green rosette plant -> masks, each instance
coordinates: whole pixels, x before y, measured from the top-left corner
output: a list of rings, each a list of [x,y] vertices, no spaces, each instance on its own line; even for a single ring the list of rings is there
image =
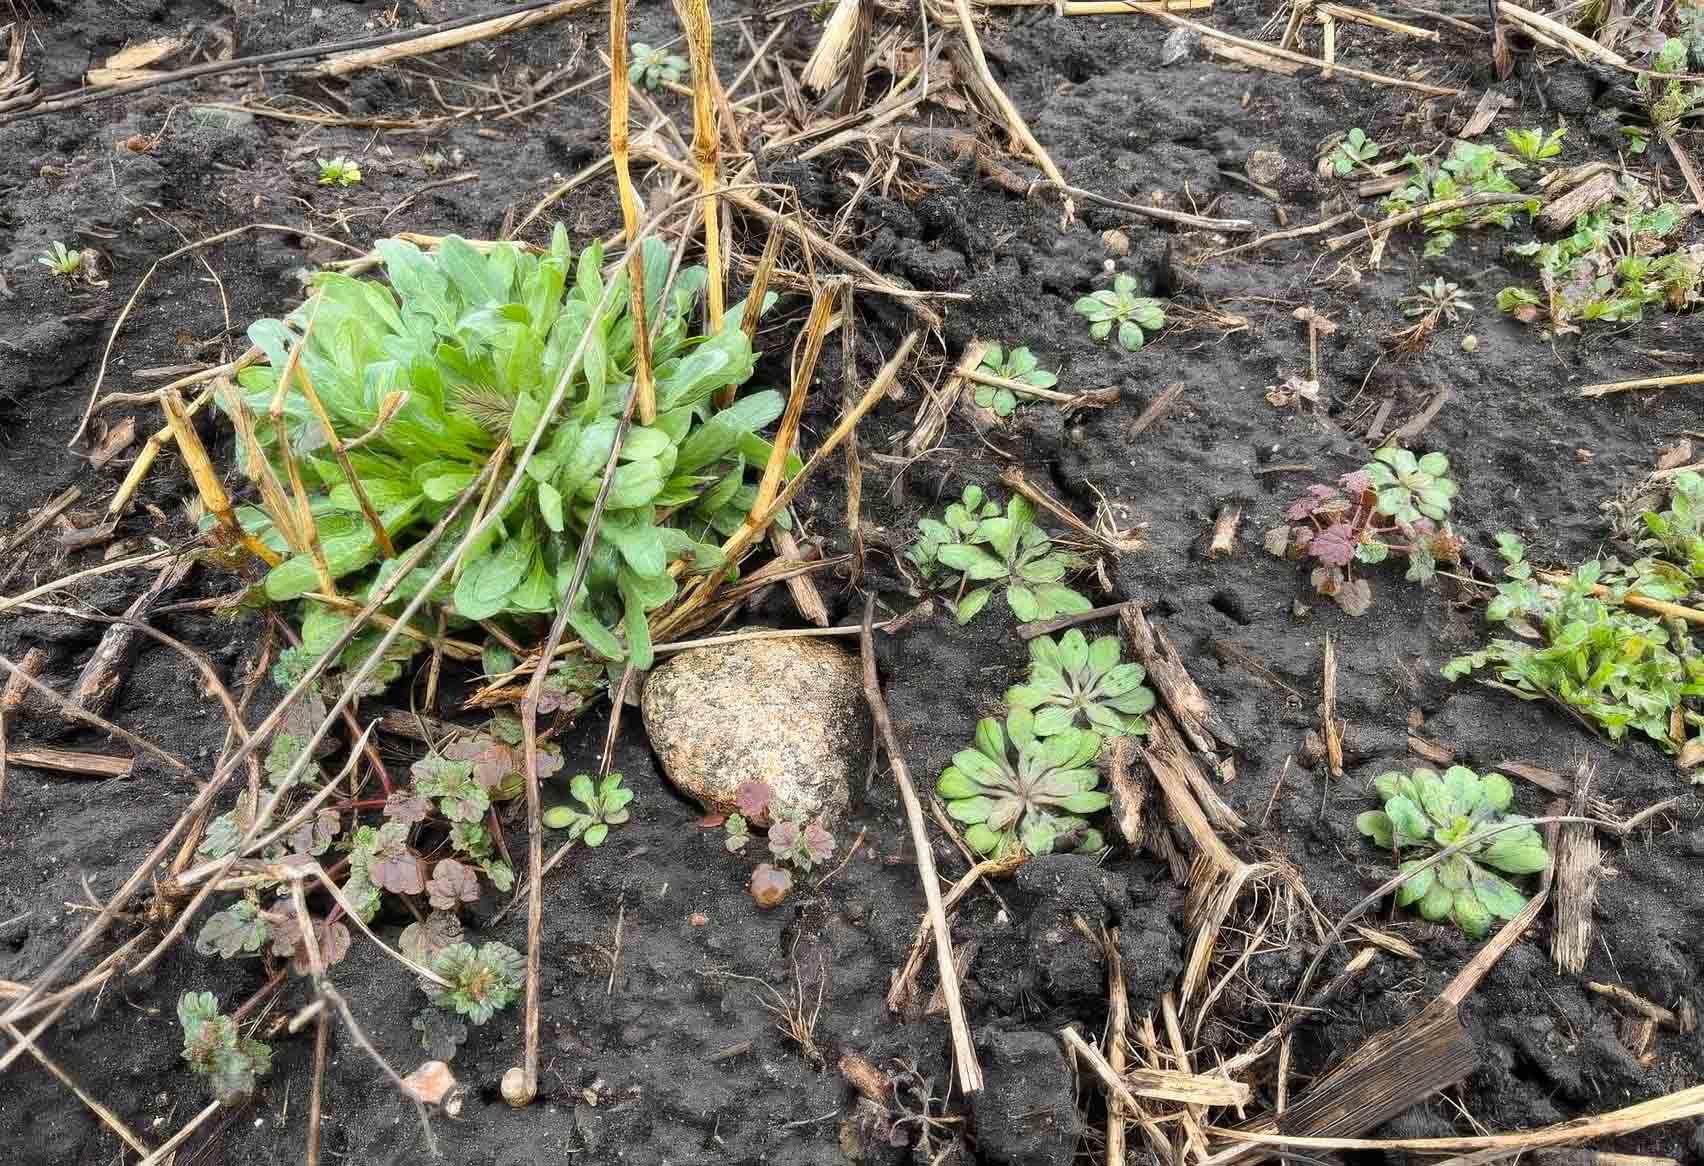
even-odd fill
[[[1477,939],[1488,932],[1492,919],[1511,919],[1526,905],[1526,896],[1494,871],[1520,875],[1544,870],[1551,861],[1542,837],[1531,824],[1492,830],[1521,819],[1504,817],[1514,794],[1509,780],[1496,772],[1480,775],[1463,766],[1451,766],[1442,775],[1424,767],[1409,774],[1390,772],[1376,778],[1373,785],[1384,801],[1384,809],[1362,813],[1356,820],[1357,828],[1384,851],[1426,852],[1398,864],[1402,873],[1415,872],[1397,891],[1398,906],[1415,905],[1428,921],[1452,920],[1464,933]],[[1468,845],[1441,863],[1422,870],[1418,869],[1428,856],[1465,841]]]
[[[430,599],[456,629],[485,619],[536,628],[562,603],[614,443],[634,372],[634,340],[624,264],[606,286],[602,247],[594,243],[575,256],[560,225],[548,248],[536,253],[515,243],[476,246],[452,235],[428,252],[397,238],[376,245],[388,282],[319,273],[310,301],[284,319],[260,320],[248,332],[266,360],[241,371],[240,392],[221,395],[221,405],[237,424],[241,467],[269,499],[290,499],[292,469],[302,477],[326,567],[344,597],[363,601],[393,576],[398,560],[383,553],[378,526],[399,557],[488,470],[499,479],[535,434],[539,440],[520,489]],[[706,276],[699,267],[670,274],[671,252],[658,241],[643,245],[646,319],[651,322],[657,417],[628,428],[571,621],[574,632],[597,658],[647,668],[653,659],[647,615],[675,597],[678,584],[670,565],[684,560],[700,572],[723,567],[717,538],[735,531],[756,496],[747,472],[766,464],[771,446],[757,432],[780,415],[784,401],[772,390],[749,393],[717,411],[711,393],[750,378],[755,360],[736,304],[715,335],[693,335],[690,322]],[[300,605],[305,652],[324,651],[349,622],[345,611],[304,597],[321,589],[320,573],[296,516],[245,506],[237,512],[243,527],[283,558],[263,582],[267,599]],[[469,504],[416,572],[401,582],[386,611],[412,599],[479,518],[482,505]],[[381,685],[396,677],[419,643],[401,638],[375,679]],[[585,350],[558,409],[545,408],[581,343]],[[339,663],[349,668],[373,648],[377,629],[353,642]],[[343,445],[354,479],[340,466],[326,423]],[[278,381],[294,355],[299,373],[281,394]],[[324,418],[301,389],[311,386]]]
[[[1144,714],[1154,706],[1154,693],[1144,685],[1145,671],[1139,663],[1121,663],[1121,646],[1117,636],[1099,637],[1091,643],[1079,629],[1070,629],[1057,641],[1042,635],[1030,642],[1031,667],[1028,682],[1008,689],[1007,705],[1032,712],[1036,736],[1049,736],[1079,726],[1079,722],[1104,735],[1145,735],[1148,727]]]
[[[936,789],[954,819],[966,824],[966,842],[979,853],[999,859],[1020,849],[1031,854],[1046,854],[1068,845],[1085,854],[1102,848],[1102,837],[1082,816],[1106,808],[1109,796],[1099,790],[1099,773],[1093,764],[1101,749],[1100,734],[1069,727],[1047,737],[1037,736],[1034,716],[1027,709],[1010,709],[1003,725],[997,718],[983,718],[977,725],[974,747],[958,752],[940,777]]]
[[[1136,279],[1125,273],[1114,277],[1113,287],[1082,296],[1075,304],[1073,309],[1089,321],[1091,338],[1102,342],[1116,331],[1119,344],[1128,351],[1137,351],[1143,347],[1147,339],[1161,330],[1166,324],[1165,302],[1157,298],[1138,296]]]

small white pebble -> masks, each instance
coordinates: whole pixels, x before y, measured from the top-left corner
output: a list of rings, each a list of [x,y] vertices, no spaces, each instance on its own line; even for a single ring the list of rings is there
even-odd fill
[[[1478,344],[1477,337],[1471,333],[1464,335],[1459,345],[1463,351],[1471,353],[1477,350]]]

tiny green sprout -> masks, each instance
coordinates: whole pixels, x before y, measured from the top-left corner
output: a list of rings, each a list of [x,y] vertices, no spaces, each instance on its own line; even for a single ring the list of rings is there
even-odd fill
[[[450,945],[437,953],[432,962],[432,971],[448,984],[430,984],[427,990],[434,1004],[467,1018],[475,1025],[482,1024],[498,1011],[508,1006],[519,994],[523,981],[524,959],[516,950],[502,943],[489,942],[476,949],[470,943],[460,942]]]
[[[1098,291],[1078,299],[1073,308],[1090,322],[1090,334],[1097,342],[1106,340],[1116,324],[1119,343],[1128,351],[1136,351],[1142,348],[1148,338],[1166,325],[1165,302],[1157,298],[1136,296],[1137,281],[1129,274],[1115,275],[1112,289]]]
[[[1462,766],[1452,766],[1441,775],[1424,767],[1409,774],[1390,772],[1377,777],[1373,785],[1384,802],[1384,809],[1362,813],[1356,820],[1357,829],[1386,851],[1420,850],[1435,853],[1465,841],[1464,848],[1439,864],[1418,871],[1426,856],[1401,860],[1399,870],[1413,873],[1397,892],[1398,906],[1418,905],[1422,917],[1435,922],[1450,917],[1469,937],[1484,937],[1493,918],[1510,920],[1524,907],[1527,897],[1490,868],[1517,875],[1543,871],[1551,861],[1541,836],[1532,825],[1512,825],[1522,819],[1503,817],[1514,795],[1510,782],[1499,773],[1480,775]]]
[[[1052,389],[1057,383],[1057,375],[1039,367],[1039,362],[1027,347],[1016,347],[1007,352],[998,344],[991,344],[985,352],[977,372],[1012,383],[1004,385],[977,384],[974,396],[975,403],[982,408],[990,409],[1001,418],[1009,417],[1020,403],[1019,397],[1025,395],[1022,386],[1041,389]]]
[[[61,241],[54,241],[48,250],[37,257],[36,261],[58,275],[67,278],[74,277],[82,270],[83,258],[81,251],[69,249]]]
[[[986,717],[977,724],[974,747],[958,752],[937,783],[936,792],[947,804],[950,816],[967,825],[966,842],[977,852],[999,858],[1018,851],[1045,855],[1068,845],[1085,854],[1102,848],[1103,838],[1080,816],[1104,809],[1111,799],[1098,790],[1099,775],[1094,763],[1102,747],[1100,734],[1069,727],[1045,738],[1035,734],[1035,716],[1026,709],[1012,708],[1004,722]]]
[[[592,775],[583,773],[572,777],[569,790],[584,809],[577,809],[571,804],[557,805],[544,813],[543,822],[548,828],[569,830],[570,841],[577,840],[592,848],[600,846],[607,838],[609,827],[627,822],[630,816],[626,808],[633,798],[633,792],[622,787],[623,775],[616,771],[595,782]]]
[[[178,1018],[184,1034],[183,1057],[193,1071],[205,1078],[217,1101],[226,1107],[234,1107],[252,1095],[256,1082],[270,1071],[271,1049],[262,1042],[242,1037],[233,1018],[221,1015],[215,996],[209,992],[185,992],[178,1003]]]
[[[1369,168],[1373,159],[1380,153],[1381,146],[1366,135],[1363,129],[1358,127],[1350,129],[1342,140],[1338,142],[1326,158],[1337,177],[1347,177],[1360,168]]]
[[[1117,636],[1100,637],[1090,643],[1080,629],[1069,629],[1058,642],[1044,635],[1030,641],[1031,669],[1027,684],[1011,687],[1007,693],[1008,706],[1032,711],[1036,736],[1049,736],[1087,722],[1086,727],[1107,735],[1145,735],[1148,729],[1144,714],[1154,706],[1154,694],[1143,683],[1146,673],[1139,663],[1121,663],[1121,647]]]
[[[686,60],[661,48],[654,48],[642,42],[634,42],[631,47],[631,61],[628,72],[630,83],[643,86],[648,90],[654,90],[664,83],[679,84],[686,76],[689,66]]]
[[[1443,453],[1433,452],[1419,456],[1399,447],[1385,447],[1375,451],[1374,461],[1363,467],[1372,486],[1377,492],[1377,512],[1401,523],[1416,524],[1423,518],[1441,522],[1446,519],[1459,486],[1448,477],[1449,461]]]
[[[357,163],[343,155],[330,159],[318,159],[319,185],[326,186],[348,187],[362,182],[362,171]]]
[[[1561,152],[1561,144],[1566,134],[1566,127],[1559,127],[1547,136],[1541,128],[1524,128],[1526,129],[1509,128],[1504,131],[1505,140],[1519,157],[1528,161],[1542,161],[1558,156]]]
[[[1458,322],[1460,313],[1473,311],[1474,307],[1458,284],[1438,277],[1428,283],[1420,284],[1415,293],[1398,299],[1398,304],[1404,314],[1410,318],[1430,317],[1434,324],[1440,316],[1452,323]]]

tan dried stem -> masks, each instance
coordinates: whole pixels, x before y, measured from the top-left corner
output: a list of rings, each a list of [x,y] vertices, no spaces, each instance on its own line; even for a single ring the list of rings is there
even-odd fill
[[[187,412],[181,395],[174,391],[162,394],[161,405],[203,503],[231,539],[270,566],[276,566],[282,559],[257,539],[245,532],[237,518],[221,480]]]
[[[723,321],[726,272],[721,239],[719,198],[716,193],[720,183],[720,137],[715,108],[716,81],[712,51],[712,27],[707,0],[679,0],[677,11],[686,33],[692,75],[694,133],[692,147],[702,193],[706,196],[702,203],[707,279],[706,313],[707,333],[719,332]],[[717,391],[714,404],[722,409],[733,401],[734,386],[727,386]]]

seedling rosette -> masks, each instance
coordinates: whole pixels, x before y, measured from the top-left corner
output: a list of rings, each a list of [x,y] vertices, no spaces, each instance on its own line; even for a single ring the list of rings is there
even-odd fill
[[[1003,514],[978,486],[967,487],[960,502],[948,505],[943,520],[921,519],[919,525],[920,537],[907,554],[928,582],[944,566],[962,574],[961,594],[953,600],[958,622],[965,625],[983,610],[997,589],[1003,588],[1012,614],[1021,621],[1049,619],[1063,613],[1086,611],[1092,606],[1086,598],[1063,584],[1063,580],[1082,565],[1076,555],[1057,549],[1036,522],[1034,507],[1019,494],[1011,497]]]
[[[1145,735],[1148,729],[1144,714],[1154,706],[1154,695],[1143,683],[1146,673],[1140,664],[1121,662],[1121,644],[1116,636],[1096,638],[1091,644],[1079,629],[1069,629],[1059,641],[1041,635],[1030,642],[1031,669],[1027,684],[1010,687],[1007,693],[1008,706],[1034,713],[1034,730],[1037,736],[1049,736],[1078,726],[1084,720],[1089,728],[1106,735]]]
[[[1073,308],[1090,323],[1090,334],[1096,341],[1105,341],[1116,327],[1119,344],[1128,351],[1136,351],[1142,348],[1148,338],[1164,328],[1166,321],[1164,301],[1155,298],[1137,296],[1137,281],[1126,273],[1115,276],[1112,288],[1095,292],[1077,300]]]
[[[1401,860],[1399,870],[1416,872],[1397,890],[1397,906],[1417,905],[1421,915],[1429,921],[1453,920],[1467,936],[1485,936],[1493,919],[1511,919],[1526,905],[1526,896],[1494,871],[1520,875],[1544,870],[1551,861],[1541,836],[1532,825],[1519,825],[1493,832],[1491,828],[1520,820],[1503,817],[1514,796],[1510,782],[1498,773],[1479,775],[1464,766],[1452,766],[1441,775],[1430,769],[1416,769],[1411,775],[1391,771],[1376,778],[1373,786],[1384,800],[1384,809],[1365,812],[1356,818],[1357,828],[1383,850],[1396,852],[1420,850],[1434,853],[1465,841],[1467,846],[1442,862],[1421,871],[1425,856]]]
[[[1066,728],[1044,738],[1035,732],[1035,717],[1027,709],[1010,709],[1004,724],[994,717],[978,721],[974,748],[959,751],[941,775],[935,790],[954,819],[967,825],[966,842],[976,851],[999,859],[1020,849],[1031,854],[1046,854],[1067,846],[1087,854],[1102,848],[1102,837],[1082,816],[1106,808],[1110,798],[1098,790],[1099,775],[1094,765],[1103,741],[1097,732]]]

